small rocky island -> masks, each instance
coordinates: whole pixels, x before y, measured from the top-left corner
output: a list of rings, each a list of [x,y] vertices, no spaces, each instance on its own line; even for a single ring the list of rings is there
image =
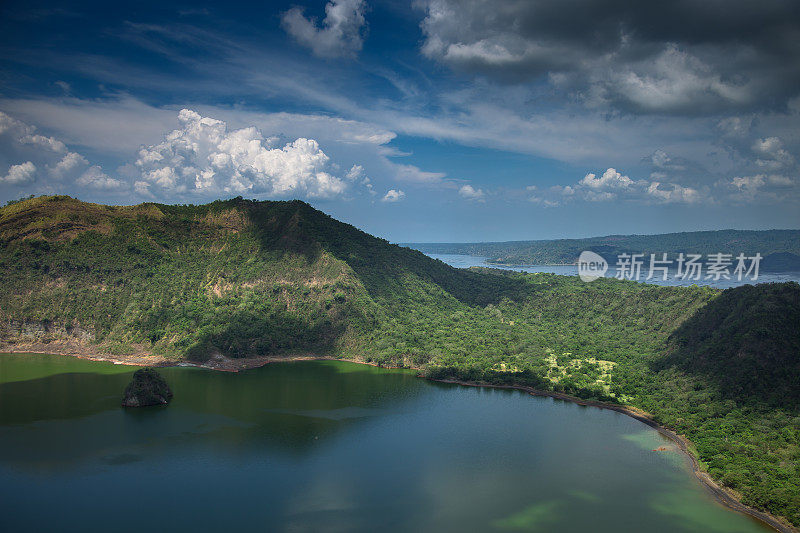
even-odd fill
[[[132,380],[125,389],[122,404],[123,407],[140,407],[167,404],[172,399],[173,394],[163,377],[156,370],[149,368],[143,368],[135,372]]]

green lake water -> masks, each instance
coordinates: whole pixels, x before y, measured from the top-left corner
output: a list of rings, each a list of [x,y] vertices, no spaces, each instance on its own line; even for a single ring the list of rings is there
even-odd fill
[[[159,369],[176,395],[169,407],[121,409],[121,394],[134,368],[61,356],[4,354],[0,358],[0,531],[533,531],[762,532],[771,530],[716,503],[690,473],[686,458],[677,453],[651,451],[669,443],[654,430],[620,413],[509,391],[440,384],[416,378],[413,373],[331,361],[280,363],[235,374],[184,367]]]

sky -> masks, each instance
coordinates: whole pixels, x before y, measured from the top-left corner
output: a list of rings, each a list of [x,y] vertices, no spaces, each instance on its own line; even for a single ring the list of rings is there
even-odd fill
[[[293,2],[47,2],[4,0],[0,6],[0,204],[32,194],[65,194],[88,201],[121,205],[149,202],[202,204],[220,198],[301,199],[341,220],[394,242],[477,242],[722,229],[800,228],[800,2],[777,0],[677,0],[669,3],[613,0],[413,0],[297,0]]]

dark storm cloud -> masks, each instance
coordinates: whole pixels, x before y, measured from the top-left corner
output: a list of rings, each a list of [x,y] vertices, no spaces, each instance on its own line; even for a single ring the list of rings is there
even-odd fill
[[[700,114],[749,109],[785,109],[788,101],[800,94],[800,3],[776,0],[687,0],[675,2],[652,2],[609,0],[427,0],[420,4],[427,12],[421,24],[424,35],[423,52],[426,56],[463,71],[483,74],[506,83],[527,82],[543,79],[578,96],[584,103],[599,107],[607,106],[639,112]]]

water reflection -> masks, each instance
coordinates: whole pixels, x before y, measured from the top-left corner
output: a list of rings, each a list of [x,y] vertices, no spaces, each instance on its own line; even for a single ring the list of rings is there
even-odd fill
[[[657,432],[622,414],[532,396],[518,391],[483,389],[425,382],[412,374],[338,362],[307,362],[275,365],[237,374],[182,368],[162,369],[176,396],[167,408],[126,410],[119,407],[120,397],[132,371],[96,373],[68,366],[51,375],[12,368],[36,361],[22,356],[0,356],[0,377],[16,374],[15,381],[0,384],[0,531],[140,531],[144,530],[399,531],[640,531],[663,532],[687,531],[764,532],[761,526],[716,504],[689,473],[684,459],[676,453],[651,451],[665,441]]]
[[[85,372],[60,374],[0,384],[0,463],[10,463],[16,467],[48,472],[55,468],[76,468],[92,458],[124,456],[130,446],[146,446],[150,455],[167,455],[176,448],[213,448],[215,453],[244,454],[264,448],[274,452],[301,456],[349,427],[389,413],[401,409],[403,402],[413,399],[419,392],[423,383],[410,374],[404,375],[361,365],[352,365],[361,370],[341,372],[336,363],[301,363],[281,364],[234,374],[191,368],[160,368],[175,394],[175,399],[169,406],[138,409],[120,409],[121,393],[131,378],[134,369],[110,375]],[[22,365],[50,356],[4,356],[0,361],[6,368],[13,367],[12,358]]]

